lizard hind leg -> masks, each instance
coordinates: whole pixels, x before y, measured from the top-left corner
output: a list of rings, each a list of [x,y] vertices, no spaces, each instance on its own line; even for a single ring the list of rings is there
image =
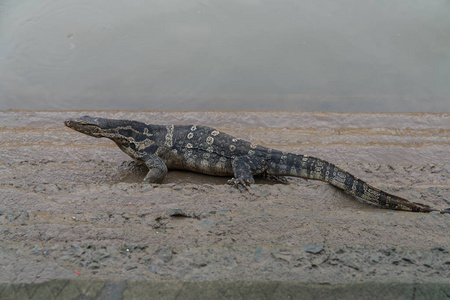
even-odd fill
[[[252,171],[252,166],[253,164],[249,156],[240,156],[233,159],[232,164],[234,176],[228,183],[237,187],[243,186],[247,186],[255,182]]]

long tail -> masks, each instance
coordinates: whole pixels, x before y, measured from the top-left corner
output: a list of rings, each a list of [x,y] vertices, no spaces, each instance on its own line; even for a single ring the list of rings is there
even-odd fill
[[[450,208],[441,210],[432,208],[429,206],[421,203],[411,202],[405,199],[392,194],[388,193],[370,185],[364,181],[345,171],[331,163],[323,160],[305,155],[297,155],[289,153],[273,153],[270,160],[267,173],[271,175],[300,177],[308,179],[321,180],[341,189],[350,194],[386,208],[398,210],[402,210],[416,212],[425,212],[438,211],[441,213],[450,213]]]

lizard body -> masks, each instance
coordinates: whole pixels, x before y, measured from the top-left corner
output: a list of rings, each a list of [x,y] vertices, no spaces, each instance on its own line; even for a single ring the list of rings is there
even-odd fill
[[[65,125],[75,130],[97,138],[105,137],[114,141],[121,150],[137,161],[145,163],[149,170],[143,182],[151,183],[160,182],[165,176],[169,169],[182,169],[210,175],[223,176],[235,176],[229,182],[236,185],[246,185],[254,183],[254,175],[293,176],[324,181],[352,195],[386,208],[418,212],[440,211],[442,213],[450,213],[450,209],[438,210],[424,204],[413,202],[383,191],[371,185],[327,161],[306,155],[299,155],[281,151],[253,144],[206,126],[190,125],[153,125],[136,121],[96,118],[85,116],[80,118],[65,120]]]

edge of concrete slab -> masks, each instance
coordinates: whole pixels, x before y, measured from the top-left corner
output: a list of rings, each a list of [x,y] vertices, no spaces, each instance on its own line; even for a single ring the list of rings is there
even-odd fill
[[[59,279],[36,284],[0,284],[0,298],[5,300],[16,299],[121,299],[300,299],[424,299],[450,299],[450,283],[401,283],[393,282],[385,283],[373,282],[341,284],[326,284],[278,281],[207,281],[197,282],[175,281],[97,280],[81,279]]]

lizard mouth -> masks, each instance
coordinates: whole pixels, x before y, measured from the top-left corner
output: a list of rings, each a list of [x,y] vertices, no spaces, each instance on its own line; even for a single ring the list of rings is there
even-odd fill
[[[64,125],[70,128],[74,127],[73,126],[72,123],[73,125],[73,121],[72,119],[68,119],[64,121]]]
[[[99,126],[90,122],[82,120],[76,119],[68,119],[64,121],[65,126],[82,133],[95,137],[101,137],[101,131]]]
[[[73,129],[78,130],[78,128],[89,127],[95,126],[94,125],[88,122],[75,119],[68,119],[64,121],[65,126],[66,126]]]

